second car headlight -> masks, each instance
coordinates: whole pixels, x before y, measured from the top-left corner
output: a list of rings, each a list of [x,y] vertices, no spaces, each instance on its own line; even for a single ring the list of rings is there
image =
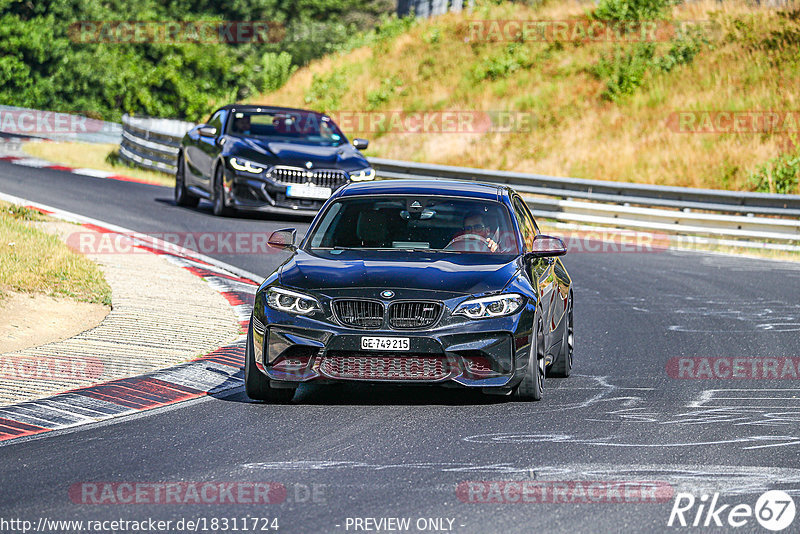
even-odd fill
[[[507,293],[493,296],[467,300],[458,305],[453,313],[455,315],[461,315],[471,319],[492,318],[510,315],[518,311],[524,305],[524,299],[521,295],[513,293]]]
[[[271,308],[288,313],[303,315],[307,315],[321,309],[319,302],[312,296],[282,288],[272,287],[267,290],[267,303]]]
[[[374,180],[376,174],[374,168],[369,167],[356,171],[351,172],[349,173],[351,181],[367,181]]]
[[[254,174],[259,174],[265,170],[265,167],[261,166],[250,161],[239,159],[234,157],[230,157],[230,164],[232,168],[238,171],[243,171],[248,172]]]

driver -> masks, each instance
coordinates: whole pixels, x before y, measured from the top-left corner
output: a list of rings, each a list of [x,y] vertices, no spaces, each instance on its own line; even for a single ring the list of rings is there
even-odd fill
[[[234,118],[233,129],[234,133],[248,135],[250,134],[251,122],[250,118],[247,114],[243,116]]]
[[[456,234],[449,244],[463,242],[466,246],[465,250],[469,249],[468,241],[477,241],[483,244],[492,252],[496,252],[499,246],[491,236],[493,233],[483,213],[475,211],[467,214],[464,219],[463,226],[463,230]]]

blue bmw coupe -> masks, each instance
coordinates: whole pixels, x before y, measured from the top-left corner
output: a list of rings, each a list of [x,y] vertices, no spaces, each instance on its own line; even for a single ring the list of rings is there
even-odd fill
[[[570,278],[559,256],[567,253],[563,240],[542,234],[523,199],[510,187],[472,182],[414,180],[393,180],[349,184],[337,190],[319,211],[302,241],[295,245],[295,229],[278,230],[269,237],[270,246],[290,250],[293,255],[261,284],[256,296],[247,339],[245,378],[248,397],[275,402],[288,402],[301,382],[330,383],[348,381],[434,385],[471,388],[520,400],[541,400],[545,376],[568,377],[573,363],[573,296]]]

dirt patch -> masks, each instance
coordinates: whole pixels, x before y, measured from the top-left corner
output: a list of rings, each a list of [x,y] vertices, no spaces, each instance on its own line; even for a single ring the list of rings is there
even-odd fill
[[[108,315],[110,308],[103,305],[50,297],[43,295],[32,295],[20,293],[9,293],[0,302],[0,353],[16,351],[70,338],[80,333],[95,327]]]

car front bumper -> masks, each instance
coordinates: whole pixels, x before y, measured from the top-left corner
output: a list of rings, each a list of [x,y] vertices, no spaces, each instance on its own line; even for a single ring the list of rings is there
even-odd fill
[[[229,175],[227,179],[228,201],[229,205],[241,211],[273,213],[278,214],[292,214],[313,215],[317,213],[327,199],[299,198],[287,196],[287,190],[290,185],[280,183],[261,177],[251,177],[233,173],[228,171]]]
[[[487,392],[506,393],[520,381],[526,372],[529,359],[534,308],[529,305],[514,316],[491,319],[472,320],[451,317],[440,321],[441,326],[426,331],[386,329],[358,330],[323,320],[285,314],[267,307],[260,308],[266,313],[253,316],[253,352],[257,369],[269,378],[273,387],[292,387],[305,382],[331,382],[352,381],[383,383],[434,384],[475,388],[486,388]],[[362,350],[361,337],[409,338],[409,350],[397,351]]]

